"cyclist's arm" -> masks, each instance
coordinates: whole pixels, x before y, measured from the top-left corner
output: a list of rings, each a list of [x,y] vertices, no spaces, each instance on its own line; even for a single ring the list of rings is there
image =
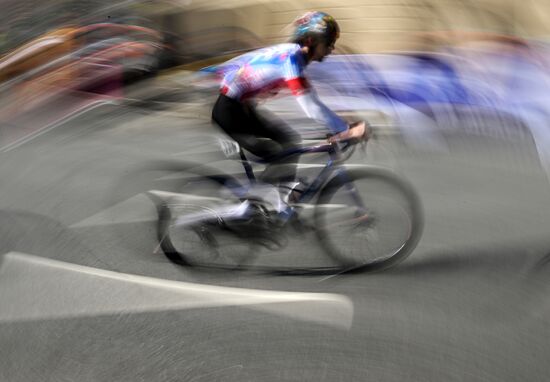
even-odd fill
[[[294,78],[285,82],[292,92],[301,108],[308,117],[325,126],[334,134],[348,130],[348,124],[325,105],[322,102],[304,78]]]
[[[352,140],[359,139],[364,139],[369,140],[370,132],[368,126],[364,121],[353,123],[348,130],[341,132],[330,137],[328,140],[331,143],[342,141]]]

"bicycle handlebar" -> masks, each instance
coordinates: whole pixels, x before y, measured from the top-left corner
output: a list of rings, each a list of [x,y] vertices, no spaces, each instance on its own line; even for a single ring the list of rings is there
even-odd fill
[[[293,155],[299,155],[315,153],[335,153],[340,156],[339,161],[346,161],[354,152],[357,144],[362,144],[363,150],[366,151],[366,143],[369,138],[368,134],[360,138],[353,138],[341,140],[334,142],[325,142],[320,144],[316,144],[309,146],[304,146],[297,148],[290,149],[266,159],[253,160],[254,162],[261,163],[268,163],[280,160]],[[333,135],[326,134],[325,139],[327,139]]]

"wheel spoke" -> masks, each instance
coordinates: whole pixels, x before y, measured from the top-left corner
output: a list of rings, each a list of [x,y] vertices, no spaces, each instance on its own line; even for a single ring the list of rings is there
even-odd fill
[[[345,266],[367,266],[372,263],[381,266],[390,265],[406,257],[418,242],[422,229],[422,213],[418,199],[409,184],[387,171],[383,170],[373,171],[369,169],[350,172],[350,176],[345,180],[354,183],[333,183],[321,194],[316,211],[316,221],[319,237],[327,252],[332,258]]]

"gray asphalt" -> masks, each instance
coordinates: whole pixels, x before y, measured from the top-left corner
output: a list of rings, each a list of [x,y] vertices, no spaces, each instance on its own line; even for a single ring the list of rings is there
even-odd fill
[[[381,136],[372,143],[368,161],[391,167],[407,177],[417,188],[425,206],[426,224],[424,235],[417,249],[405,262],[383,273],[325,276],[277,276],[263,273],[198,270],[174,265],[156,249],[154,210],[148,199],[140,197],[140,183],[125,182],[129,174],[157,160],[176,159],[210,162],[216,161],[214,141],[221,135],[204,117],[204,108],[194,107],[154,110],[146,105],[122,106],[107,105],[88,112],[13,150],[0,154],[0,253],[17,252],[86,267],[165,280],[249,289],[337,294],[353,303],[351,327],[313,319],[326,313],[317,305],[307,308],[310,319],[287,314],[301,303],[280,303],[279,313],[243,305],[178,307],[160,304],[149,310],[145,289],[107,287],[101,276],[61,270],[42,284],[40,267],[7,268],[5,259],[0,268],[0,304],[0,380],[5,381],[524,381],[548,381],[550,290],[548,286],[550,242],[550,187],[529,141],[510,142],[449,133],[449,150],[426,151],[406,145],[398,136]],[[293,239],[288,247],[278,252],[261,252],[274,267],[326,260],[309,235]],[[56,312],[25,316],[27,300],[58,307]],[[71,297],[84,301],[79,311],[71,310]],[[352,161],[365,162],[365,158],[357,156]]]

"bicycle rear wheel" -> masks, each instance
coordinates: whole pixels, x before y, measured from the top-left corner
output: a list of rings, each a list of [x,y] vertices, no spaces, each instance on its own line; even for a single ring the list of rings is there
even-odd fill
[[[226,178],[218,176],[201,176],[191,178],[181,187],[178,194],[168,199],[160,206],[157,235],[160,247],[168,258],[174,262],[183,265],[199,266],[228,269],[243,268],[250,264],[256,256],[258,248],[238,231],[226,225],[226,219],[238,214],[238,210],[242,204],[231,188],[226,186]],[[231,227],[238,224],[231,220]],[[240,223],[247,224],[246,218]]]
[[[389,170],[376,167],[364,167],[344,171],[330,181],[321,191],[315,210],[315,219],[318,238],[329,256],[342,266],[343,270],[379,271],[392,266],[404,260],[415,248],[422,234],[423,228],[423,213],[421,203],[411,184]]]

